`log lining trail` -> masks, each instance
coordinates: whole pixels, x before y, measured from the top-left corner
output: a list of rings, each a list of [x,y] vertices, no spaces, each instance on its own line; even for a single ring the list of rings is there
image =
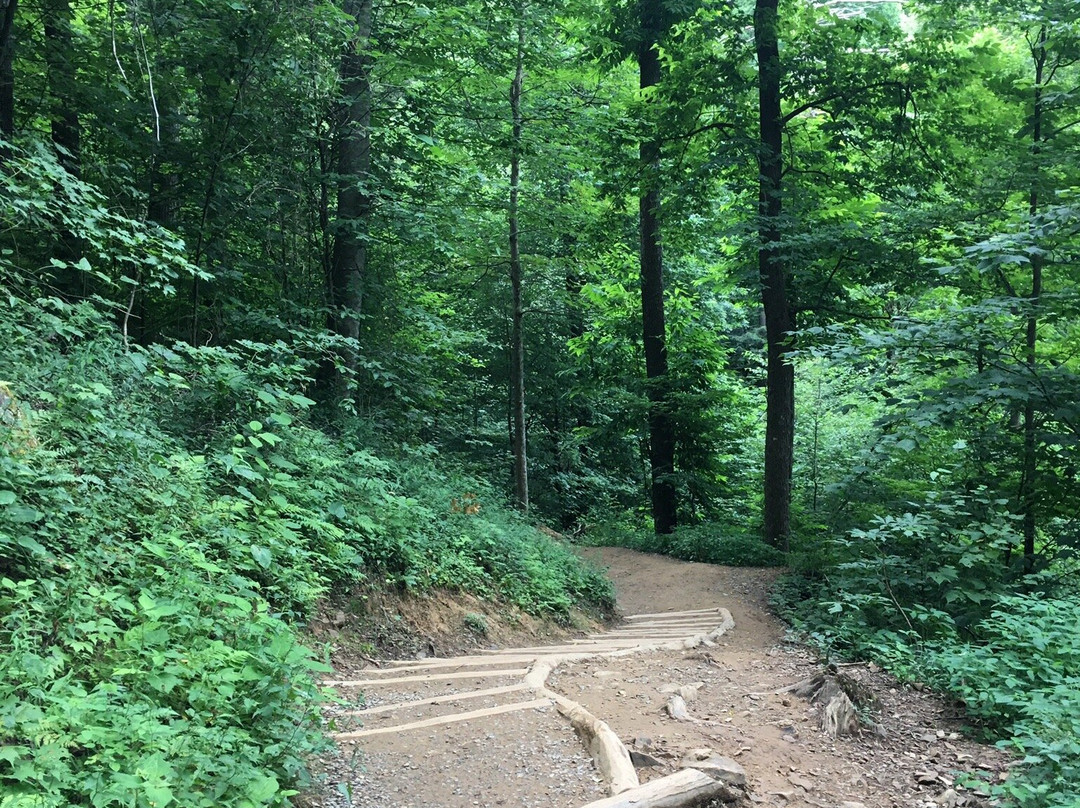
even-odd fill
[[[341,717],[362,718],[384,712],[406,713],[413,708],[491,696],[501,703],[489,707],[453,712],[420,720],[409,720],[335,733],[334,739],[347,744],[380,735],[396,734],[485,719],[517,711],[556,707],[581,739],[611,795],[622,795],[622,802],[592,801],[589,806],[633,804],[646,808],[661,804],[675,806],[682,796],[688,802],[723,790],[711,777],[686,777],[683,771],[642,787],[628,750],[611,728],[579,703],[547,688],[548,677],[561,665],[615,658],[631,653],[681,651],[702,646],[715,647],[717,640],[735,625],[729,611],[721,607],[681,612],[627,616],[631,638],[625,629],[591,635],[570,645],[505,650],[498,653],[445,659],[433,658],[422,662],[372,671],[372,677],[360,680],[327,680],[328,686],[376,691],[387,686],[453,680],[483,681],[489,679],[520,680],[510,685],[459,692],[450,697],[409,698],[365,710],[344,711]],[[527,668],[506,666],[505,658],[532,661]],[[405,668],[411,675],[398,675]]]
[[[327,785],[304,803],[323,808],[549,808],[668,808],[757,804],[788,808],[961,808],[986,804],[962,785],[961,772],[998,776],[1008,763],[1001,751],[963,739],[945,704],[868,666],[845,669],[877,696],[881,731],[834,739],[821,730],[821,707],[798,698],[789,687],[822,671],[818,659],[805,648],[786,641],[782,625],[767,612],[767,596],[777,571],[738,569],[690,563],[614,548],[585,551],[610,571],[622,610],[633,612],[610,630],[547,646],[489,649],[464,656],[390,662],[327,681],[356,704],[332,710],[339,750],[323,760]]]

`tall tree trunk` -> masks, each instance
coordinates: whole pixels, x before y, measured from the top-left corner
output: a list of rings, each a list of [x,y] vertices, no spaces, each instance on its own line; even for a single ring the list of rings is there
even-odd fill
[[[76,95],[76,76],[72,37],[73,12],[69,0],[45,0],[43,7],[43,25],[45,40],[45,55],[48,71],[50,129],[60,164],[74,177],[80,177],[81,132]],[[85,297],[89,294],[88,274],[74,267],[74,262],[80,257],[81,247],[79,241],[71,231],[61,227],[53,250],[53,258],[62,263],[52,274],[53,283],[61,295],[69,299]]]
[[[358,341],[360,337],[360,327],[367,259],[366,230],[371,209],[370,180],[370,145],[371,94],[368,46],[372,30],[372,0],[347,0],[344,10],[355,19],[357,28],[342,57],[341,76],[345,101],[337,136],[337,162],[338,186],[334,244],[330,270],[330,299],[333,310],[333,328],[339,335]],[[348,348],[341,358],[345,373],[350,377],[355,374],[358,358],[355,348]]]
[[[325,288],[328,292],[332,287],[332,266],[333,240],[330,219],[330,186],[329,181],[332,150],[331,140],[320,131],[317,142],[319,165],[319,184],[317,206],[317,213],[319,228],[319,257]]]
[[[178,105],[173,102],[171,95],[164,87],[158,90],[158,106],[161,111],[160,138],[154,143],[150,157],[150,168],[148,202],[148,218],[169,230],[176,227],[179,210],[178,198],[179,178],[173,158],[179,148],[180,134],[180,117],[176,110]]]
[[[60,162],[73,176],[80,176],[80,148],[81,132],[77,105],[73,96],[76,86],[75,66],[73,59],[72,27],[73,14],[69,0],[46,0],[44,10],[44,29],[51,101],[50,120],[52,141],[58,148]]]
[[[677,502],[674,481],[675,442],[674,425],[668,411],[666,328],[665,320],[663,267],[659,220],[660,204],[659,182],[660,142],[655,132],[640,143],[639,154],[642,186],[639,201],[640,239],[640,271],[644,346],[649,403],[649,451],[653,521],[655,533],[662,535],[673,533],[677,520]],[[643,91],[660,84],[661,76],[658,42],[661,30],[660,3],[641,0],[641,40],[638,54],[640,87]]]
[[[1025,574],[1034,571],[1037,527],[1037,461],[1036,410],[1033,393],[1029,391],[1025,401],[1023,431],[1023,453],[1020,501],[1023,517],[1024,553],[1023,569]],[[1040,209],[1039,181],[1041,151],[1043,140],[1043,115],[1044,75],[1047,58],[1047,30],[1045,25],[1041,28],[1032,53],[1035,66],[1035,78],[1032,119],[1032,142],[1033,174],[1029,198],[1029,216],[1033,221]],[[1030,306],[1026,324],[1025,357],[1030,386],[1038,372],[1037,355],[1038,308],[1042,294],[1043,278],[1043,257],[1034,253],[1030,258],[1031,278]]]
[[[512,129],[509,204],[509,239],[512,309],[510,387],[512,414],[512,441],[513,473],[517,505],[523,511],[529,511],[529,500],[525,410],[525,387],[523,329],[522,274],[518,222],[522,133],[521,93],[523,80],[524,36],[524,8],[519,10],[515,74],[510,91],[510,102],[512,114]]]
[[[15,132],[14,115],[14,79],[13,62],[15,41],[14,32],[14,22],[18,0],[0,0],[0,138],[10,141]],[[4,149],[0,149],[0,163],[7,157]]]
[[[759,79],[759,270],[766,329],[767,353],[767,408],[764,465],[764,538],[770,544],[783,550],[788,550],[790,534],[790,511],[794,434],[794,368],[790,360],[790,336],[795,324],[788,298],[786,269],[780,252],[780,217],[782,213],[782,144],[783,126],[780,90],[781,69],[778,45],[778,0],[756,0],[754,23]]]
[[[178,227],[180,178],[174,158],[179,154],[181,137],[179,108],[167,81],[160,84],[156,92],[156,107],[160,113],[160,121],[155,127],[157,136],[151,150],[148,176],[147,215],[150,220],[169,230],[174,230]],[[136,321],[138,343],[145,345],[152,334],[151,325],[147,320],[146,291],[137,286],[133,291],[133,297],[137,297],[139,314]],[[190,343],[195,345],[198,335],[198,278],[192,278],[192,328],[189,334]],[[176,65],[155,66],[157,76],[168,75],[170,70],[176,70]]]
[[[587,405],[577,397],[564,393],[559,399],[565,399],[573,417],[570,439],[565,441],[565,449],[560,452],[560,468],[569,482],[581,468],[587,468],[590,458],[588,442],[580,437],[590,426],[590,414]],[[575,251],[569,245],[562,257],[568,260],[564,278],[568,335],[571,340],[580,339],[586,332],[584,315],[582,310],[580,298],[584,285],[584,279],[573,260]],[[561,499],[561,527],[568,530],[578,525],[584,514],[580,498],[567,489]],[[567,240],[571,246],[575,242],[572,233]],[[589,368],[584,368],[581,373],[590,374]]]

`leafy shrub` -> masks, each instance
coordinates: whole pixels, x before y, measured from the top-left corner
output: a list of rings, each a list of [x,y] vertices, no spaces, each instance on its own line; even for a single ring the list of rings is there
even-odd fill
[[[705,524],[678,528],[666,544],[668,554],[686,560],[741,567],[767,567],[784,565],[786,560],[785,554],[755,537],[745,533],[731,532],[719,525]]]
[[[240,340],[223,346],[131,346],[113,320],[126,322],[136,294],[157,302],[173,296],[178,278],[200,275],[174,234],[109,211],[99,191],[60,168],[51,145],[12,147],[0,179],[0,228],[19,242],[19,249],[0,249],[0,520],[0,808],[83,806],[255,808],[284,805],[306,779],[305,760],[324,746],[315,673],[328,670],[297,639],[294,627],[331,588],[369,577],[413,589],[445,585],[512,600],[533,612],[565,616],[575,604],[612,605],[612,587],[598,572],[581,564],[568,548],[537,533],[486,488],[435,464],[432,452],[379,452],[357,427],[332,435],[315,427],[308,393],[314,372],[336,347],[321,331],[286,327],[272,344]],[[61,237],[77,242],[85,255],[76,262],[50,261],[51,246]],[[450,497],[482,489],[483,513],[453,513]],[[55,285],[100,293],[76,304],[49,296]]]
[[[485,617],[481,614],[473,612],[469,612],[464,615],[463,621],[466,628],[476,634],[482,636],[487,634],[488,630],[488,625]]]
[[[784,565],[786,561],[786,555],[752,535],[715,524],[704,524],[677,528],[671,536],[658,536],[648,527],[636,527],[624,521],[614,520],[589,532],[589,541],[598,546],[619,546],[644,552],[664,554],[684,560],[739,567],[763,567]]]
[[[1030,596],[1011,596],[1000,599],[990,616],[976,627],[981,642],[946,648],[934,655],[933,662],[939,672],[938,683],[964,701],[968,712],[994,730],[1007,730],[1012,737],[1001,744],[1020,753],[1026,766],[1004,784],[995,787],[998,794],[1026,808],[1073,805],[1080,780],[1080,622],[1080,598],[1043,599]]]
[[[612,587],[600,573],[581,564],[567,547],[540,534],[475,482],[437,468],[430,457],[413,454],[393,463],[311,426],[303,387],[309,382],[282,346],[238,345],[232,348],[127,348],[94,306],[6,294],[0,319],[0,380],[0,536],[0,806],[283,806],[305,779],[305,759],[323,746],[314,673],[326,669],[298,641],[290,623],[302,620],[330,588],[369,576],[408,588],[455,587],[510,600],[533,612],[565,616],[575,604],[612,605]],[[452,512],[450,492],[481,490],[484,510],[469,515]]]
[[[1020,540],[1008,503],[981,490],[932,493],[905,513],[879,516],[867,527],[830,540],[797,557],[793,573],[773,593],[779,611],[804,637],[826,654],[875,659],[903,678],[925,680],[963,701],[969,714],[1001,743],[1022,755],[1025,766],[1014,769],[1008,781],[989,786],[1004,802],[1029,808],[1072,808],[1080,785],[1080,648],[1080,597],[1062,585],[1073,571],[1064,555],[1043,573],[1020,577],[1017,569]],[[1029,594],[1011,594],[1021,583]]]
[[[172,543],[146,546],[133,553],[115,546],[103,547],[90,558],[75,559],[64,579],[0,580],[0,629],[7,651],[0,659],[0,720],[6,741],[0,753],[1,806],[106,805],[159,806],[280,805],[292,792],[286,786],[304,782],[305,753],[321,748],[317,709],[319,697],[310,675],[313,669],[325,670],[256,594],[232,595],[226,582],[207,587],[205,575],[223,572],[193,549]],[[136,598],[129,583],[102,585],[100,569],[84,563],[91,560],[123,568],[139,567],[148,573]]]
[[[855,654],[906,667],[912,662],[910,648],[929,641],[946,640],[982,619],[1005,592],[1012,573],[1006,562],[1010,549],[1019,542],[1014,519],[1005,509],[1004,503],[981,491],[930,493],[922,504],[909,503],[910,511],[876,517],[868,527],[826,539],[817,546],[797,554],[793,565],[802,581],[777,590],[776,599],[782,614],[823,648],[843,654]]]
[[[500,495],[489,485],[434,462],[432,458],[415,452],[389,464],[363,452],[355,452],[343,461],[343,469],[326,473],[321,484],[333,486],[341,505],[339,524],[350,534],[365,537],[355,546],[371,573],[402,587],[419,591],[438,587],[470,591],[488,597],[504,599],[529,612],[566,618],[573,606],[584,605],[607,610],[614,606],[614,588],[601,571],[579,559],[568,545],[538,532],[523,516],[508,508]],[[329,440],[318,450],[323,459],[340,457],[340,449]],[[472,503],[462,509],[461,501]]]

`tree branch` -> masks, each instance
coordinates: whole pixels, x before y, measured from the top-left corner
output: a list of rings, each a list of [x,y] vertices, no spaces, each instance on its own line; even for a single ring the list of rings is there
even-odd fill
[[[906,84],[892,80],[873,83],[854,88],[850,88],[836,92],[802,104],[783,116],[782,123],[786,124],[808,110],[845,97],[855,93],[860,93],[872,89],[892,86],[904,90],[906,98],[910,98],[911,93]]]

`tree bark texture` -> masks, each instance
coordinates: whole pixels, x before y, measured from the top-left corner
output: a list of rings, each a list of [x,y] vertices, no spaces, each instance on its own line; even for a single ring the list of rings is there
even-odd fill
[[[51,138],[56,148],[58,160],[68,173],[77,178],[81,175],[81,131],[76,94],[77,86],[72,33],[73,12],[69,0],[45,0],[43,7],[43,29],[45,40],[45,57],[48,69],[48,94]],[[51,270],[52,283],[59,294],[70,300],[84,298],[90,294],[89,275],[75,267],[74,263],[81,257],[82,245],[69,229],[61,228],[53,248],[52,257],[64,265]]]
[[[370,147],[371,93],[368,49],[372,25],[372,0],[347,0],[345,10],[356,20],[357,30],[342,56],[341,77],[345,101],[337,136],[337,159],[338,189],[335,235],[330,274],[330,299],[333,309],[333,328],[339,335],[359,341],[367,255],[366,228],[371,208],[370,183]],[[351,376],[357,369],[356,349],[348,349],[342,359],[346,372]]]
[[[78,113],[78,105],[75,100],[76,74],[73,60],[72,25],[73,14],[69,0],[46,0],[44,10],[45,53],[49,74],[51,133],[53,143],[57,146],[60,162],[68,172],[77,177],[80,173],[80,151],[81,131]]]
[[[175,110],[179,107],[163,87],[158,94],[158,106],[161,111],[160,140],[155,143],[151,157],[148,202],[148,218],[168,229],[175,228],[179,211],[178,197],[180,180],[175,167],[175,161],[170,159],[180,148],[180,116]]]
[[[14,82],[13,61],[15,45],[14,24],[18,0],[0,0],[0,138],[10,141],[15,132],[14,113]],[[0,161],[4,158],[3,150],[0,150]]]
[[[1037,528],[1037,436],[1036,409],[1033,394],[1030,390],[1025,400],[1023,434],[1023,452],[1020,503],[1023,519],[1024,552],[1023,569],[1025,574],[1034,571]],[[1039,162],[1043,139],[1043,105],[1045,70],[1047,59],[1047,30],[1045,24],[1040,31],[1032,52],[1035,68],[1035,77],[1032,119],[1032,142],[1033,174],[1029,199],[1029,216],[1033,221],[1040,209],[1039,181]],[[1038,307],[1042,296],[1043,278],[1043,257],[1034,253],[1030,258],[1031,278],[1030,308],[1026,324],[1025,345],[1025,357],[1030,385],[1034,384],[1034,380],[1038,372],[1037,360]]]
[[[780,251],[780,218],[783,210],[782,191],[782,145],[783,125],[780,89],[781,69],[778,44],[778,0],[756,0],[754,23],[759,79],[759,270],[766,329],[767,353],[767,407],[764,464],[764,537],[769,544],[787,551],[790,535],[790,511],[794,434],[794,368],[790,360],[791,336],[795,324],[788,296],[788,277]]]
[[[639,202],[640,240],[640,272],[644,346],[649,404],[649,450],[652,510],[655,533],[663,535],[672,533],[677,523],[677,496],[674,482],[675,448],[674,424],[668,410],[667,357],[663,267],[660,227],[659,159],[660,145],[656,135],[640,142],[639,151],[642,186]],[[646,90],[659,84],[661,79],[661,65],[657,46],[660,32],[660,4],[644,0],[641,4],[641,41],[638,54],[640,89]]]
[[[515,75],[510,88],[510,101],[512,117],[509,206],[509,240],[512,307],[510,390],[512,413],[512,450],[515,493],[518,508],[528,512],[529,500],[525,408],[525,382],[523,328],[522,272],[518,224],[522,133],[521,95],[523,78],[524,22],[523,15],[519,17]]]

